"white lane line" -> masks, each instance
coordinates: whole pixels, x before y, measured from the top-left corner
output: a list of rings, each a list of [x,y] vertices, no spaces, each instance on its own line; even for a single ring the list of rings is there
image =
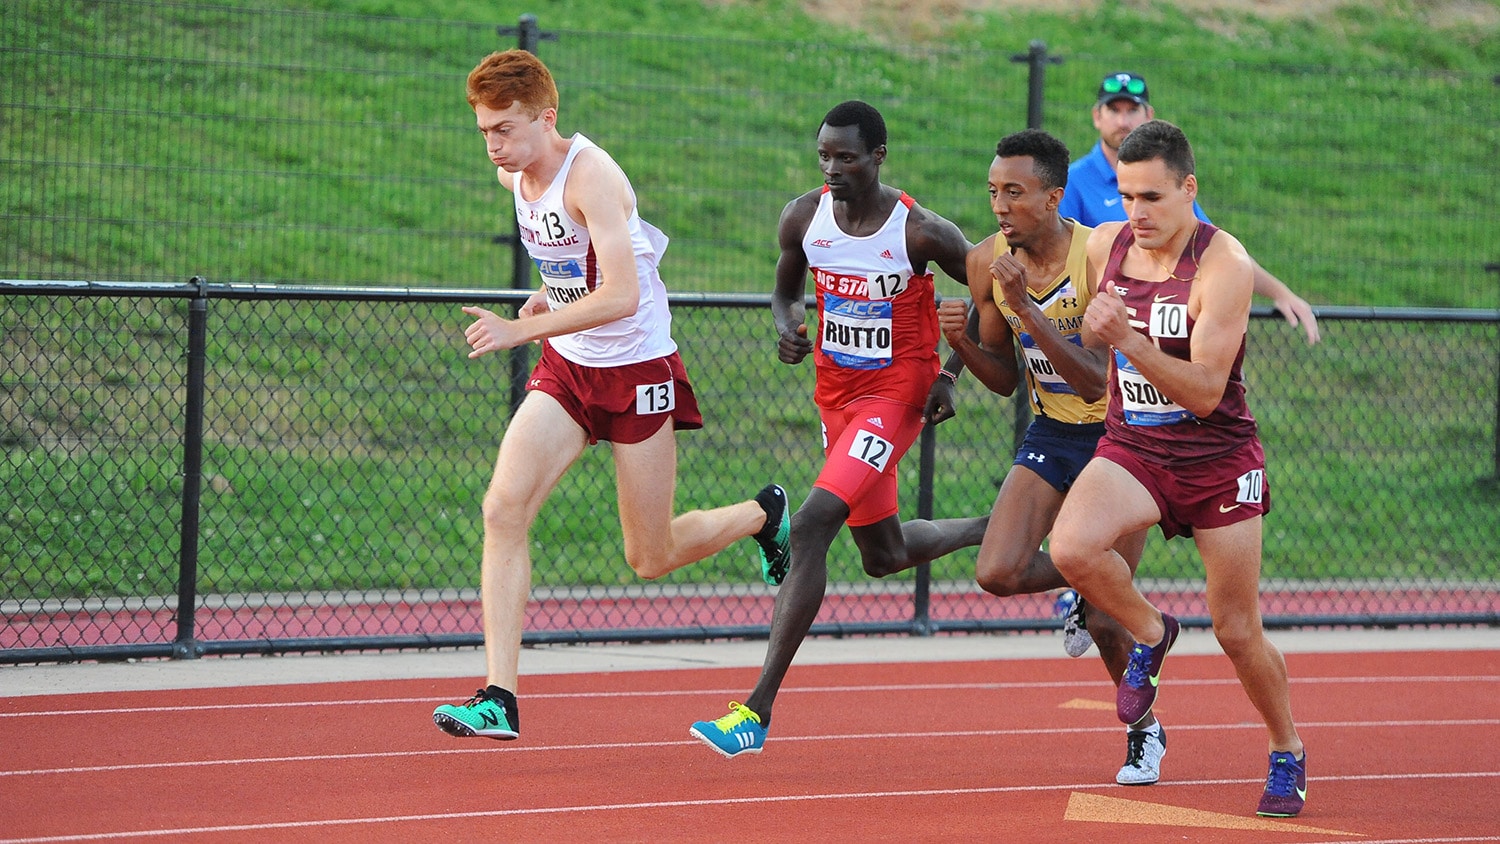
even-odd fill
[[[294,763],[431,757],[491,753],[542,753],[636,749],[654,749],[700,745],[697,740],[676,740],[528,746],[487,741],[476,747],[448,749],[252,757],[13,770],[0,770],[0,777],[63,775],[253,764]],[[795,742],[919,740],[1108,733],[1118,733],[1120,726],[1099,727],[1023,728],[980,730],[920,731],[836,734],[803,736],[775,736],[775,742]],[[1500,726],[1500,719],[1440,719],[1436,720],[1406,720],[1299,722],[1298,729],[1375,729]],[[1260,723],[1241,722],[1229,724],[1173,724],[1173,732],[1263,729]]]
[[[1037,792],[1098,790],[1102,787],[1096,783],[1082,784],[1042,785],[862,792],[833,792],[817,794],[747,796],[743,795],[727,798],[580,805],[360,818],[334,818],[284,822],[90,833],[0,840],[0,844],[46,844],[50,842],[97,841],[195,834],[322,828],[326,827],[563,814],[669,808],[686,808],[753,803],[781,803],[836,800],[891,799]],[[1407,779],[1461,779],[1500,778],[1500,771],[1423,773],[1391,772],[1340,777],[1318,776],[1319,782]],[[1260,778],[1250,779],[1215,779],[1165,783],[1159,783],[1157,787],[1237,785],[1263,782]],[[1400,844],[1440,844],[1444,842],[1497,841],[1500,836],[1465,838],[1422,838],[1400,839]],[[1128,788],[1123,786],[1102,786],[1111,790]]]
[[[783,688],[780,694],[869,693],[984,690],[1017,690],[1061,688],[1113,690],[1106,681],[1083,681],[1069,680],[978,683],[936,683],[853,685]],[[0,713],[0,719],[61,715],[73,716],[257,709],[345,706],[351,702],[347,699],[324,700],[104,708],[73,710],[45,709]],[[1500,682],[1500,675],[1450,676],[1382,676],[1290,678],[1291,684],[1390,684],[1398,681],[1405,685],[1429,683],[1483,683]],[[526,700],[555,700],[633,697],[661,697],[742,695],[745,688],[726,689],[652,690],[548,693],[521,695]],[[360,700],[361,705],[384,704],[437,704],[455,702],[456,696],[438,697],[376,698]],[[1196,679],[1169,679],[1172,686],[1239,686],[1236,678]]]

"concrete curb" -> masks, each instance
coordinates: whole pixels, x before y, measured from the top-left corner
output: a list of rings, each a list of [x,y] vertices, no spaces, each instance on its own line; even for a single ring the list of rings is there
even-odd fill
[[[210,657],[194,660],[148,660],[133,662],[0,667],[0,694],[5,697],[96,692],[226,687],[430,678],[466,680],[468,685],[479,686],[484,670],[484,656],[478,648],[435,651],[230,657]],[[926,637],[894,636],[808,639],[798,651],[798,664],[838,664],[1064,658],[1060,632],[974,634]],[[765,640],[653,644],[557,645],[526,648],[521,655],[521,676],[694,668],[758,668],[765,657]],[[1500,627],[1423,627],[1402,629],[1271,630],[1270,637],[1285,653],[1438,650],[1500,650]],[[1184,631],[1173,653],[1215,654],[1222,653],[1210,632],[1190,629]]]

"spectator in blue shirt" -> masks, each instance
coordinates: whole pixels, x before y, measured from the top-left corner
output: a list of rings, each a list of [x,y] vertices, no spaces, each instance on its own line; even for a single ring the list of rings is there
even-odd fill
[[[1101,82],[1091,116],[1101,139],[1088,154],[1071,165],[1063,198],[1058,209],[1059,214],[1091,227],[1110,221],[1125,221],[1127,217],[1118,189],[1116,170],[1118,148],[1132,130],[1155,117],[1146,82],[1139,74],[1123,71],[1108,74]],[[1319,341],[1319,332],[1316,319],[1309,304],[1291,291],[1287,285],[1254,262],[1255,292],[1269,299],[1290,325],[1302,325],[1310,345]],[[1192,209],[1199,220],[1211,222],[1196,201]]]

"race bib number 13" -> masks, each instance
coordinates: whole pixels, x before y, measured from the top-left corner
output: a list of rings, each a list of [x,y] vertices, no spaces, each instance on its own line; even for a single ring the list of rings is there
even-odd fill
[[[674,382],[668,381],[659,384],[637,385],[636,410],[637,415],[646,416],[670,412],[675,409],[675,397]]]

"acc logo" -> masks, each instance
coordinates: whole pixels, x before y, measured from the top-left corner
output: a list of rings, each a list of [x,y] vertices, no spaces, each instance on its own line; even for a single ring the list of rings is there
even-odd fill
[[[838,304],[836,311],[839,315],[856,319],[864,319],[884,317],[889,316],[891,306],[887,302],[876,300],[872,301],[850,300],[844,300]]]
[[[817,247],[828,248],[832,246],[831,241],[826,239],[817,239],[813,241],[812,246]]]
[[[583,277],[583,272],[578,260],[553,261],[535,260],[535,264],[542,275],[557,278]]]

